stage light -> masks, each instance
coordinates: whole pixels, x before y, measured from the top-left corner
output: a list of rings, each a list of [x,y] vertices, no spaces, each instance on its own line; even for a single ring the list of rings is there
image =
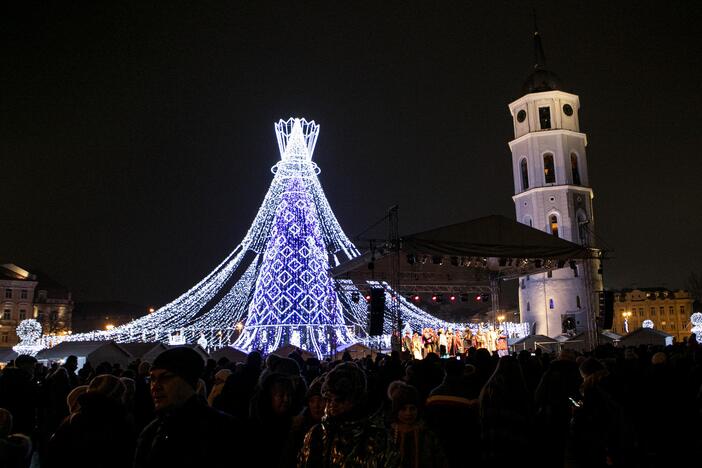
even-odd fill
[[[451,295],[449,298],[451,302],[455,302],[456,301],[456,297],[455,295]]]
[[[420,296],[415,294],[416,295],[412,295],[412,300],[415,302],[420,302],[421,300]]]
[[[437,303],[441,303],[443,300],[443,296],[441,293],[437,293],[432,295],[432,301]]]
[[[479,294],[475,296],[475,300],[479,302],[482,300],[482,296]]]
[[[365,297],[366,302],[370,302],[371,300],[371,295],[369,294],[368,293]]]
[[[351,293],[351,299],[353,303],[358,303],[360,299],[360,294],[357,292],[355,291]]]

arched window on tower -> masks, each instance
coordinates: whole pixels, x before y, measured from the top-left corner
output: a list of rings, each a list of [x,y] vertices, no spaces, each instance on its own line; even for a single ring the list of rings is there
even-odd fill
[[[527,311],[530,311],[530,302],[527,302]]]
[[[533,221],[531,217],[532,216],[526,215],[523,219],[523,224],[528,225],[531,227],[533,227]]]
[[[572,175],[572,181],[574,185],[581,185],[581,181],[579,171],[578,162],[578,158],[577,154],[573,153],[571,153],[570,157],[571,161]]]
[[[579,310],[581,307],[581,300],[579,295],[576,295],[576,306]]]
[[[551,214],[549,217],[549,227],[552,234],[557,237],[559,236],[559,231],[558,218],[556,214]]]
[[[553,154],[549,153],[545,153],[543,157],[544,165],[544,175],[545,183],[555,183],[556,181],[555,173],[554,158]]]
[[[549,300],[549,309],[554,309],[554,300],[555,299],[551,298]]]
[[[525,158],[521,160],[520,165],[521,176],[522,186],[522,190],[527,190],[529,187],[528,164],[526,158]]]

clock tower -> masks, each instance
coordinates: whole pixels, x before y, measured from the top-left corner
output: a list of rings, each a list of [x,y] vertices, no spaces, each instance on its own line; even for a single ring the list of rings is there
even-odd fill
[[[540,35],[537,30],[534,34],[535,63],[533,72],[524,83],[522,96],[508,105],[514,125],[514,139],[508,143],[511,151],[514,182],[514,199],[517,221],[575,243],[592,246],[594,239],[593,191],[590,185],[586,156],[587,137],[580,129],[579,114],[580,102],[578,96],[565,91],[558,76],[546,69]],[[552,337],[575,334],[596,329],[594,320],[597,304],[593,293],[602,289],[601,275],[590,260],[568,263],[565,267],[546,273],[526,276],[519,278],[519,303],[521,319],[532,324],[532,332]]]

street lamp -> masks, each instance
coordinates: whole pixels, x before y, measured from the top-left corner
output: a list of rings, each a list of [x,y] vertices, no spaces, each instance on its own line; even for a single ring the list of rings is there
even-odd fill
[[[628,320],[631,315],[632,315],[631,311],[627,311],[622,313],[623,318],[624,322],[624,329],[625,333],[629,334],[629,329]]]

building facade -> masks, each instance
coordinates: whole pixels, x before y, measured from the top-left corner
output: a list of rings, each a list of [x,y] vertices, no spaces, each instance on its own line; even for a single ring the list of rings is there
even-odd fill
[[[509,144],[511,152],[514,182],[514,201],[517,221],[572,242],[593,247],[594,219],[592,204],[594,196],[589,179],[586,150],[587,136],[581,132],[578,112],[580,107],[579,96],[563,91],[559,78],[545,69],[540,36],[535,32],[535,70],[523,85],[523,96],[509,104],[515,137]],[[594,299],[594,292],[602,289],[601,271],[593,261],[579,261],[547,273],[521,277],[519,285],[519,303],[521,319],[532,324],[533,333],[554,337],[565,334],[572,335],[594,328],[597,303]]]
[[[673,336],[676,341],[681,341],[690,336],[690,330],[691,326],[690,317],[693,312],[693,298],[689,292],[682,290],[672,291],[665,288],[643,288],[614,291],[614,313],[612,331],[619,334],[624,335],[642,327],[645,320],[651,320],[654,328]]]
[[[73,305],[71,294],[65,287],[53,281],[47,276],[40,273],[32,273],[14,264],[2,264],[0,268],[0,289],[2,296],[2,303],[0,315],[0,348],[12,347],[20,342],[15,332],[17,325],[23,320],[31,318],[35,319],[42,325],[42,329],[45,334],[62,334],[71,333],[71,320]]]

